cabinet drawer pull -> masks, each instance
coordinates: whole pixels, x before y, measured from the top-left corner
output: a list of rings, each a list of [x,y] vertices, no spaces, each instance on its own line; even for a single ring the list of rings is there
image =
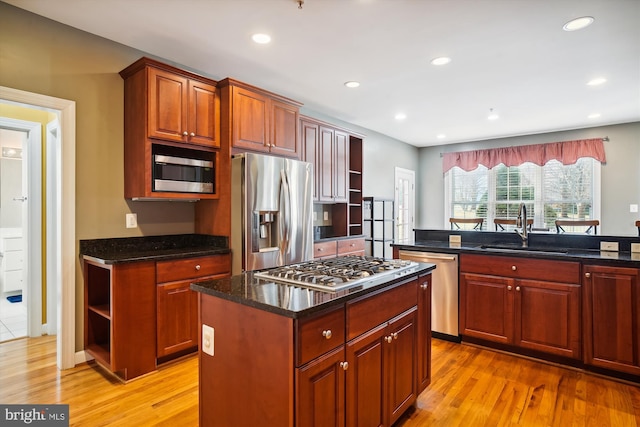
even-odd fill
[[[191,137],[195,137],[195,133],[193,132],[191,132],[190,135]]]
[[[591,276],[591,273],[587,272],[586,274],[585,272],[585,277],[588,278],[592,277]]]
[[[424,283],[420,285],[423,290],[429,289],[428,288],[428,283]]]
[[[202,268],[201,267],[198,263],[195,267],[195,270],[198,271]]]
[[[350,246],[353,247],[356,245],[353,243],[351,243]]]
[[[398,333],[392,333],[391,335],[395,341],[396,340],[398,339]]]
[[[332,331],[330,330],[325,330],[322,332],[323,338],[324,336],[327,340],[331,338],[332,336]]]
[[[321,252],[325,249],[321,248],[316,249],[320,252]]]
[[[183,134],[183,136],[188,136],[188,132],[186,131],[184,131]]]
[[[387,343],[391,343],[393,339],[392,336],[387,336],[385,337],[384,338],[384,339]]]
[[[514,265],[510,268],[514,271],[518,270],[516,269],[518,268]]]
[[[517,286],[516,289],[516,291],[520,291],[521,290],[520,286]]]
[[[348,366],[348,362],[344,361],[345,362],[340,362],[339,366],[345,371],[347,370],[349,365]]]
[[[510,291],[512,290],[512,286],[510,285],[506,287],[508,288],[507,289]]]

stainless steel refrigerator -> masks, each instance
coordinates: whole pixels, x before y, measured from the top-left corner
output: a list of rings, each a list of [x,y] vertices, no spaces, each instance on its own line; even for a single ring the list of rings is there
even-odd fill
[[[238,274],[244,271],[252,271],[309,260],[313,258],[313,164],[290,159],[259,154],[245,153],[235,156],[232,160],[232,211],[231,226],[232,274]]]

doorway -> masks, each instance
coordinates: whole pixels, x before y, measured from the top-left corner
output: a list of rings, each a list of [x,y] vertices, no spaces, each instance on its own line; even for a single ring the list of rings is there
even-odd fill
[[[411,240],[413,236],[413,232],[415,225],[415,171],[396,167],[395,170],[395,194],[396,242],[402,242]]]
[[[57,129],[54,124],[52,129],[46,128],[55,138],[52,153],[47,153],[47,157],[51,156],[56,159],[54,170],[56,182],[51,184],[55,191],[53,197],[52,206],[48,206],[45,224],[45,237],[50,244],[46,245],[45,254],[51,250],[57,254],[47,257],[54,260],[53,264],[47,262],[46,268],[50,289],[55,296],[55,320],[54,324],[57,344],[57,365],[60,370],[70,368],[76,365],[75,342],[75,189],[75,102],[0,86],[0,102],[31,108],[56,112],[59,122]],[[42,334],[42,298],[39,302],[40,310],[30,310],[29,315],[38,316],[39,320],[34,322],[30,319],[30,324],[38,325],[33,333]],[[33,245],[29,239],[29,251],[43,252],[42,243]],[[42,228],[37,233],[40,240],[43,236]],[[49,324],[46,332],[53,333]],[[31,232],[30,240],[36,233]],[[37,151],[42,157],[42,149]]]

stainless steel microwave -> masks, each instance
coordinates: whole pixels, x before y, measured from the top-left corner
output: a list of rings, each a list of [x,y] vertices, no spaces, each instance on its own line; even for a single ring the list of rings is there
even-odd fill
[[[153,160],[153,191],[168,192],[207,193],[211,194],[214,193],[215,184],[214,179],[214,163],[211,161],[163,155],[154,155]]]

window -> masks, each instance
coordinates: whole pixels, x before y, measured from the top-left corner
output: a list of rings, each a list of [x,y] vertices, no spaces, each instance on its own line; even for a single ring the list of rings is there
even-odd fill
[[[515,219],[521,203],[525,204],[529,218],[534,218],[534,228],[555,229],[555,219],[600,219],[600,162],[590,158],[580,158],[574,165],[562,165],[558,160],[552,160],[541,166],[530,163],[507,167],[503,163],[491,169],[481,165],[472,171],[466,172],[456,166],[445,173],[445,228],[449,227],[449,217],[466,218],[478,217],[485,219],[485,230],[493,230],[493,222],[494,218]]]

